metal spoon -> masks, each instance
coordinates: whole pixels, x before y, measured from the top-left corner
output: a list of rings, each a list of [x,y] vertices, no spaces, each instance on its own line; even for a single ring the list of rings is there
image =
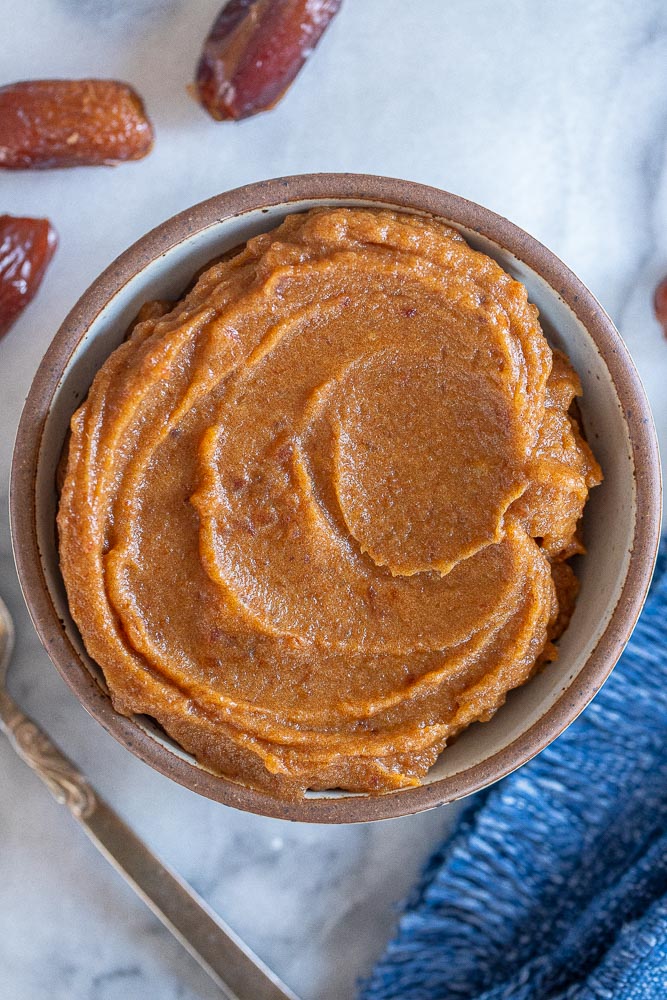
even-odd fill
[[[8,693],[6,681],[14,640],[14,625],[4,602],[0,598],[0,729],[6,734],[17,753],[40,777],[58,802],[66,806],[98,849],[202,967],[230,1000],[299,1000],[296,996],[245,944],[187,883],[158,859],[149,848],[95,791],[86,779],[37,724],[23,713]]]

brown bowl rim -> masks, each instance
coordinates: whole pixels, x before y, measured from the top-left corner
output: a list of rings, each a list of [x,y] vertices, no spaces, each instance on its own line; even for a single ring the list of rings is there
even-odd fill
[[[157,226],[115,259],[81,296],[58,330],[35,375],[19,422],[10,479],[10,518],[14,555],[24,596],[38,635],[56,668],[84,707],[117,741],[150,766],[188,788],[227,805],[263,815],[297,821],[321,823],[363,822],[408,815],[456,800],[484,788],[527,762],[555,739],[591,701],[612,670],[632,632],[647,594],[659,543],[661,511],[661,476],[657,440],[650,408],[632,359],[608,315],[581,281],[552,252],[507,219],[467,199],[433,187],[394,178],[348,173],[320,173],[282,177],[247,185],[205,200]],[[418,787],[375,796],[359,795],[283,801],[200,768],[160,745],[130,719],[120,715],[81,662],[52,603],[44,575],[36,531],[36,472],[42,434],[57,384],[74,350],[108,300],[143,268],[190,235],[248,211],[316,199],[355,199],[388,204],[449,219],[498,243],[542,277],[570,307],[593,338],[608,367],[624,411],[632,449],[636,484],[636,523],[628,570],[618,603],[600,640],[571,685],[541,718],[512,743],[485,760],[454,775]]]

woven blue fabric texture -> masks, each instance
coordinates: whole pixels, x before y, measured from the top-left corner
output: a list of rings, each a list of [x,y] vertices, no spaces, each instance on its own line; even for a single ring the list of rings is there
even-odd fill
[[[585,712],[558,740],[522,769],[470,801],[452,837],[429,862],[421,883],[407,904],[395,938],[360,993],[361,1000],[603,1000],[667,1000],[667,538],[662,544],[651,593],[632,639],[608,682]]]

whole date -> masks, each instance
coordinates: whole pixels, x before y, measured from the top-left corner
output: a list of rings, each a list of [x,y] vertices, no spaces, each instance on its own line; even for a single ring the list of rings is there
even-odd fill
[[[144,157],[151,149],[153,142],[153,130],[140,98],[129,85],[113,80],[86,79],[82,80],[37,80],[14,83],[0,88],[0,168],[15,170],[37,168],[72,167],[82,165],[108,165]]]
[[[57,245],[56,234],[47,219],[25,218],[0,215],[0,337],[4,335],[36,293]]]
[[[196,75],[196,88],[200,102],[215,120],[244,118],[270,108],[282,97],[315,47],[339,8],[342,0],[230,0],[219,14],[205,42]]]

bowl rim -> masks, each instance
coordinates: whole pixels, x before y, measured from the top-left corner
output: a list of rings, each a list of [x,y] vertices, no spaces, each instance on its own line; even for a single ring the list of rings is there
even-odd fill
[[[10,522],[14,556],[23,593],[38,635],[54,665],[83,706],[118,742],[151,767],[188,788],[227,805],[266,816],[315,823],[353,823],[408,815],[454,801],[485,787],[523,765],[553,741],[591,701],[612,670],[632,632],[648,591],[659,542],[662,505],[661,473],[656,432],[644,389],[629,353],[609,316],[582,282],[555,254],[507,219],[467,199],[430,186],[395,178],[349,173],[318,173],[282,177],[246,185],[213,197],[175,215],[147,233],[113,261],[80,297],[58,330],[34,376],[18,425],[10,479]],[[595,342],[611,374],[627,424],[635,471],[636,513],[633,543],[622,591],[603,634],[572,683],[539,720],[507,746],[470,768],[421,786],[374,795],[349,795],[284,801],[209,772],[162,746],[130,719],[120,715],[82,663],[51,600],[43,569],[36,528],[36,474],[42,436],[57,386],[76,348],[108,301],[138,273],[187,237],[250,211],[307,201],[342,199],[383,203],[418,212],[426,212],[466,227],[502,246],[544,279],[577,316]]]

